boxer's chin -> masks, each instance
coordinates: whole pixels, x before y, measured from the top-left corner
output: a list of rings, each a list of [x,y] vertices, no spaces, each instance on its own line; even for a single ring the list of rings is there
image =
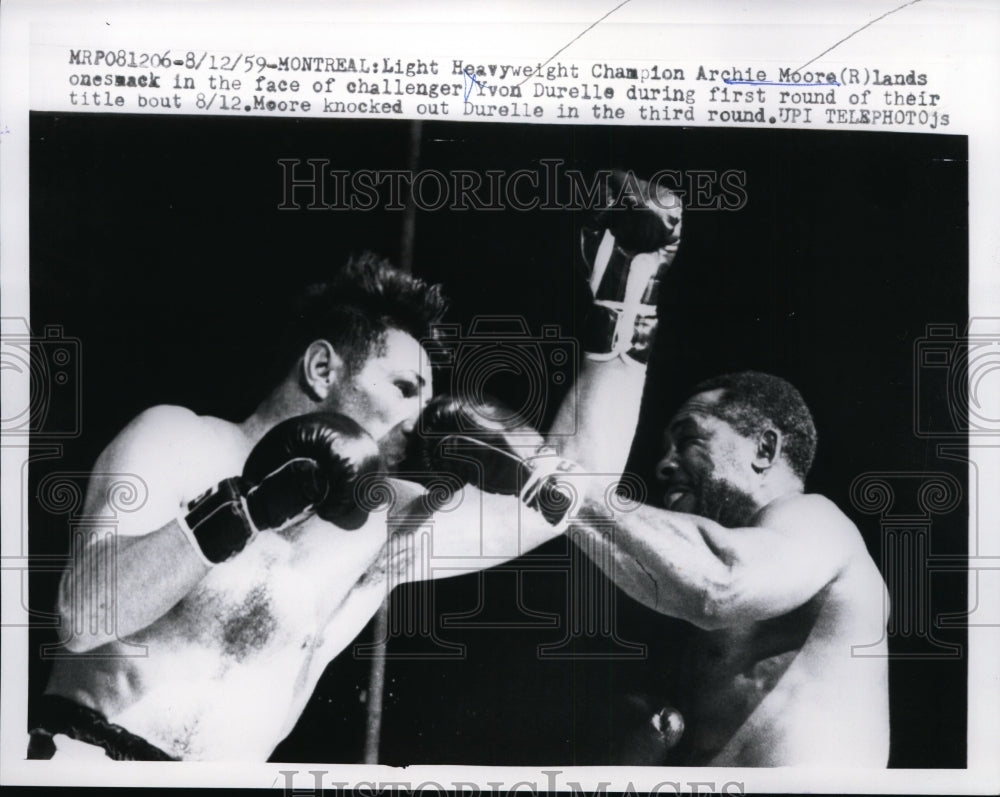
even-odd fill
[[[703,485],[704,494],[703,498],[704,510],[703,514],[707,517],[714,519],[721,525],[728,528],[736,528],[750,526],[759,509],[751,496],[728,482],[721,480],[710,480]]]
[[[379,442],[379,448],[386,470],[392,473],[397,471],[405,456],[406,442],[403,434],[390,433]]]

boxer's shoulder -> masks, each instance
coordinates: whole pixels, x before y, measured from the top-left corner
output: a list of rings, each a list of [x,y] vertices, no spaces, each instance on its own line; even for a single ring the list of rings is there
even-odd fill
[[[198,457],[238,457],[240,466],[251,448],[250,442],[238,424],[211,415],[199,415],[189,409],[174,405],[158,405],[144,411],[132,422],[138,425],[148,442],[163,445],[168,450],[180,450],[189,452]]]
[[[147,456],[166,457],[190,450],[198,451],[212,446],[217,438],[223,435],[227,422],[208,416],[200,416],[189,409],[174,405],[157,405],[141,411],[118,433],[102,454],[104,460]],[[235,425],[227,424],[235,429]]]
[[[216,417],[207,415],[200,415],[188,408],[177,405],[162,404],[153,406],[142,411],[125,427],[122,434],[133,436],[154,437],[175,445],[181,442],[188,443],[193,439],[205,444],[218,437],[230,438],[242,434],[237,424]]]
[[[147,408],[134,417],[126,427],[124,431],[143,431],[150,432],[168,429],[177,429],[192,428],[202,424],[203,418],[190,409],[178,405],[160,404]]]
[[[803,494],[796,498],[788,511],[807,526],[805,531],[826,540],[827,550],[839,553],[843,558],[849,572],[862,574],[869,577],[874,576],[881,580],[860,531],[854,522],[831,500],[819,494]]]
[[[845,557],[864,545],[858,529],[833,501],[822,495],[813,493],[797,493],[788,495],[770,503],[760,512],[755,525],[786,531],[791,534],[806,535],[813,544],[824,545],[831,551],[840,551]]]
[[[812,600],[826,615],[847,621],[847,625],[877,626],[883,622],[881,597],[885,591],[884,581],[856,525],[833,501],[819,494],[799,494],[768,507],[761,515],[761,524],[788,529],[790,533],[801,534],[813,549],[836,565],[836,575]],[[843,629],[843,622],[829,627]]]
[[[108,483],[118,480],[123,474],[141,479],[146,500],[141,510],[129,516],[141,526],[156,520],[165,522],[175,515],[180,504],[192,499],[220,480],[240,472],[250,445],[236,425],[210,416],[200,416],[188,409],[173,405],[158,405],[145,410],[132,419],[105,448],[95,463],[89,489],[91,502],[104,502]]]
[[[762,511],[760,516],[761,525],[807,518],[835,523],[850,522],[835,503],[823,495],[816,493],[803,493],[790,493],[769,503]]]

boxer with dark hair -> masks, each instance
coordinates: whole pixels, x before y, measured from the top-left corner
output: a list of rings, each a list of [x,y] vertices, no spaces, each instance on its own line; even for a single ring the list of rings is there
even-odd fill
[[[94,467],[86,499],[86,515],[115,534],[92,534],[63,577],[57,601],[71,656],[57,659],[45,695],[33,706],[29,758],[81,755],[144,760],[209,759],[264,761],[292,728],[324,669],[361,631],[396,583],[459,573],[464,553],[468,572],[499,564],[561,532],[537,509],[537,495],[518,498],[520,473],[539,472],[499,437],[470,455],[482,457],[492,474],[486,491],[457,483],[461,500],[440,516],[422,486],[385,477],[402,459],[418,416],[430,397],[430,361],[420,341],[430,336],[445,307],[439,291],[369,255],[351,261],[333,283],[308,290],[294,315],[282,377],[249,417],[239,423],[199,415],[177,406],[158,406],[141,413],[103,450]],[[117,516],[110,493],[122,477],[142,480],[148,494],[140,509]],[[449,567],[431,571],[422,555],[431,519],[434,555],[446,558]],[[552,457],[535,446],[526,453],[539,462]],[[370,496],[391,495],[390,507],[380,507]],[[547,477],[541,472],[533,481],[539,495]]]
[[[669,699],[683,715],[684,736],[668,757],[667,746],[648,743],[663,712],[652,715],[642,751],[630,763],[738,766],[886,766],[888,755],[888,708],[886,626],[887,590],[855,525],[828,499],[805,491],[805,480],[815,452],[816,430],[800,393],[782,378],[746,371],[699,384],[669,422],[657,474],[663,485],[663,508],[621,499],[611,508],[605,499],[607,481],[578,476],[577,490],[586,497],[568,533],[621,589],[654,611],[689,622],[694,628]],[[579,378],[580,403],[561,410],[552,431],[565,433],[563,452],[592,473],[623,473],[630,447],[643,389],[646,356],[623,336],[622,316],[636,315],[635,303],[610,303],[595,290],[596,333],[588,337],[591,353]],[[636,247],[617,245],[613,225],[607,222],[602,250],[590,247],[594,272],[633,257]],[[649,268],[631,269],[627,265],[624,297],[639,295],[650,280]],[[656,239],[623,225],[635,240]],[[852,656],[852,645],[865,647],[865,656]]]
[[[800,393],[785,380],[763,373],[748,371],[735,374],[729,374],[705,380],[694,387],[691,395],[720,390],[719,399],[714,406],[714,414],[745,436],[752,436],[761,432],[770,424],[775,425],[783,437],[783,455],[796,476],[804,481],[811,467],[815,454],[817,435],[813,419]]]

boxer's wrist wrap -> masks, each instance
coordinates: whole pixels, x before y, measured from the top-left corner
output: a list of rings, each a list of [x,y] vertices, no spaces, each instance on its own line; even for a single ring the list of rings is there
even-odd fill
[[[599,360],[609,360],[618,356],[621,336],[622,304],[617,302],[595,301],[591,307],[585,320],[582,344],[585,352],[589,358]]]
[[[188,513],[181,518],[181,527],[188,531],[205,558],[212,564],[221,563],[241,551],[257,531],[250,519],[243,494],[244,481],[239,478],[230,478],[223,481],[188,504]]]
[[[642,364],[647,363],[657,324],[656,306],[646,304],[627,306],[622,303],[598,300],[594,302],[585,322],[583,341],[584,350],[588,358],[601,361],[611,360],[618,357]]]
[[[594,300],[584,322],[583,347],[589,359],[604,361],[620,358],[627,362],[646,364],[657,322],[657,305],[660,283],[659,271],[647,261],[637,268],[636,256],[622,249],[608,230],[602,240],[595,262],[595,270],[591,276],[591,286],[594,293]]]
[[[553,449],[546,447],[539,450],[539,455],[531,460],[531,472],[521,489],[519,498],[525,505],[540,512],[547,522],[556,527],[568,526],[568,517],[574,504],[572,491],[559,487],[559,477],[565,474],[581,472],[580,466],[570,460],[559,457]]]

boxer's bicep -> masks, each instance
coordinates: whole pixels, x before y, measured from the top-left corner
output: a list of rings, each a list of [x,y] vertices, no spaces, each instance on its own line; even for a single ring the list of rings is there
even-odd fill
[[[860,541],[855,527],[832,503],[818,496],[802,496],[783,509],[768,513],[762,518],[763,526],[734,529],[724,528],[709,521],[699,522],[699,526],[709,546],[727,569],[727,577],[712,600],[708,610],[712,622],[722,625],[766,619],[784,614],[804,604],[834,580],[845,567]]]
[[[854,528],[835,508],[817,507],[811,499],[805,506],[769,516],[770,526],[729,529],[705,518],[636,504],[615,516],[614,523],[575,523],[571,535],[576,543],[621,588],[633,598],[662,613],[685,620],[708,630],[785,614],[809,600],[839,573],[851,552],[848,530]]]
[[[96,461],[88,484],[86,510],[88,516],[114,518],[116,535],[131,536],[148,534],[176,517],[185,498],[185,493],[192,474],[203,467],[206,454],[202,449],[205,437],[198,417],[188,410],[179,407],[159,406],[145,411],[128,424],[104,450]]]
[[[195,433],[197,416],[179,408],[157,407],[142,413],[119,434],[100,455],[90,476],[85,505],[88,516],[107,519],[106,534],[94,534],[73,542],[72,562],[63,573],[56,600],[66,627],[92,629],[76,635],[67,643],[70,650],[89,650],[115,638],[126,636],[148,625],[168,610],[202,578],[207,568],[176,520],[185,490],[181,480],[188,477],[197,466],[188,461],[197,451]]]

